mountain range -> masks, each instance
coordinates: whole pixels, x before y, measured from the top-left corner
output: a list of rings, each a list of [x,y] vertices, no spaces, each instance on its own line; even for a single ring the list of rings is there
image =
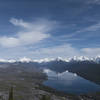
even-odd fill
[[[54,58],[48,59],[48,58],[37,60],[33,60],[29,58],[27,58],[25,57],[18,60],[10,60],[0,59],[0,67],[4,68],[2,67],[13,66],[21,66],[17,68],[19,68],[19,69],[23,67],[29,70],[30,70],[34,67],[36,68],[40,68],[42,69],[47,68],[52,70],[58,73],[61,73],[67,70],[70,72],[75,73],[80,76],[84,78],[94,82],[98,84],[100,84],[100,56],[95,57],[91,58],[85,57],[86,56],[82,56],[80,57],[76,57],[64,59],[60,57],[59,57],[55,59]]]
[[[8,63],[22,62],[27,62],[25,63],[34,62],[41,63],[55,61],[61,61],[70,62],[77,61],[75,62],[80,61],[88,61],[98,63],[100,63],[100,56],[93,57],[89,58],[91,57],[82,56],[76,57],[78,56],[75,56],[71,58],[63,58],[59,57],[55,58],[49,58],[39,59],[35,59],[33,60],[29,58],[25,57],[15,60],[16,59],[7,59],[9,60],[5,59],[0,59],[0,62],[5,62],[3,63],[10,62]]]

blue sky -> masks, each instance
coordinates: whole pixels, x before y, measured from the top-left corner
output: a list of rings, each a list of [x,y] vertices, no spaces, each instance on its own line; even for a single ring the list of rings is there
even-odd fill
[[[1,0],[0,3],[0,58],[6,58],[8,59],[15,58],[15,59],[23,57],[28,57],[36,59],[44,58],[46,57],[50,58],[54,57],[55,58],[59,56],[65,58],[75,56],[95,56],[100,55],[100,4],[100,0]]]

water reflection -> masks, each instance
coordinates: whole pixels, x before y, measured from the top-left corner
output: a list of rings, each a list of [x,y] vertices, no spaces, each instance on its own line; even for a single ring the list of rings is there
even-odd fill
[[[48,80],[43,83],[48,86],[49,86],[58,90],[70,93],[84,93],[93,92],[100,91],[100,86],[94,83],[84,79],[81,77],[79,77],[75,72],[74,74],[67,71],[66,71],[62,73],[57,73],[51,70],[47,69],[45,69],[44,72],[45,73],[48,75]]]

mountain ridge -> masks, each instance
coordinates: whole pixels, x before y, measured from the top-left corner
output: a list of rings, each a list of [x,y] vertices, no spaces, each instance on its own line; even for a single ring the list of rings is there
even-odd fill
[[[5,59],[0,59],[0,62],[4,62],[4,63],[8,62],[9,63],[22,62],[22,63],[27,62],[25,63],[33,62],[42,63],[54,61],[59,61],[72,62],[76,61],[76,62],[80,61],[78,62],[86,61],[98,63],[100,63],[100,56],[93,57],[79,56],[73,56],[75,57],[67,58],[58,57],[56,58],[49,58],[37,59],[33,59],[25,57],[15,60],[16,59],[7,59],[9,60]]]

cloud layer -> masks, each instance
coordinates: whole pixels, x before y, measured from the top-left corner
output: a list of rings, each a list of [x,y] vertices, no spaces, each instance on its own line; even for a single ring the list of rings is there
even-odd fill
[[[100,48],[90,48],[92,47],[86,48],[78,48],[74,45],[73,47],[72,43],[68,43],[68,39],[73,40],[75,40],[76,39],[71,37],[81,34],[83,32],[88,32],[99,30],[100,26],[100,23],[98,23],[94,25],[92,25],[84,29],[77,32],[75,32],[71,34],[67,34],[67,37],[66,35],[54,36],[50,33],[48,33],[54,29],[57,23],[56,21],[47,20],[41,19],[36,20],[33,22],[27,22],[21,19],[19,19],[11,18],[10,21],[13,26],[14,24],[14,27],[18,27],[18,32],[15,33],[17,34],[13,34],[10,36],[0,36],[0,47],[1,45],[0,51],[2,51],[2,53],[0,53],[0,56],[5,58],[16,58],[25,56],[27,57],[39,59],[42,58],[55,58],[59,56],[66,58],[66,57],[81,56],[87,56],[91,57],[95,56],[100,55]],[[48,43],[48,38],[52,40],[52,37],[54,40],[52,41],[49,40],[52,45],[50,47]],[[62,42],[61,41],[63,37],[65,38],[62,40],[66,40],[66,41],[59,44],[58,41]],[[39,42],[43,41],[45,45],[46,46],[42,47],[41,44],[43,45],[44,44]],[[37,46],[37,49],[35,49],[35,46]],[[45,41],[43,40],[47,39],[47,41]],[[5,49],[6,47],[7,49],[7,50]],[[77,40],[79,40],[78,38]],[[53,41],[55,40],[55,42]],[[58,44],[56,44],[57,42]]]
[[[90,4],[100,4],[100,0],[88,0],[86,1]]]
[[[83,56],[92,57],[100,55],[100,48],[84,48],[78,49],[74,47],[70,44],[65,44],[56,46],[52,47],[46,48],[41,48],[38,50],[33,51],[35,52],[31,52],[31,55],[34,55],[34,57],[39,58],[47,58],[45,57],[50,58],[56,58],[60,56],[61,57],[67,58],[68,57],[79,56]]]
[[[32,23],[26,22],[21,19],[17,20],[19,19],[12,18],[10,21],[13,25],[19,27],[19,29],[17,33],[12,36],[1,36],[0,39],[0,45],[4,47],[13,47],[27,45],[34,44],[39,42],[45,39],[50,37],[50,34],[47,33],[51,30],[51,25],[55,24],[52,22],[47,21],[49,20],[41,20],[33,22]]]

